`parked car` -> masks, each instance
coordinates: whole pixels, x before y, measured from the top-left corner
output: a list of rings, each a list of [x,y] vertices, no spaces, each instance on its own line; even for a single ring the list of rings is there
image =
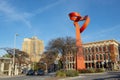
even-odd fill
[[[30,71],[29,69],[26,75],[35,75],[35,71],[31,69]]]
[[[39,75],[44,75],[44,70],[40,69],[36,71],[36,74]]]
[[[28,70],[25,68],[23,69],[22,70],[22,74],[26,74]]]

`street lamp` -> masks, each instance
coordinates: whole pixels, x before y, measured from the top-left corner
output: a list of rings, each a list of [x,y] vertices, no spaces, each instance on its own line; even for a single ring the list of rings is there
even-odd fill
[[[12,75],[16,74],[15,73],[15,54],[16,42],[16,38],[18,35],[19,34],[15,34],[14,39],[14,46],[13,59],[13,74]]]

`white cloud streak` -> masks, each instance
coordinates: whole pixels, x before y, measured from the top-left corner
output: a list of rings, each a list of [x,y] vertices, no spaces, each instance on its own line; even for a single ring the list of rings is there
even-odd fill
[[[15,10],[15,8],[5,1],[1,0],[0,1],[0,12],[4,14],[7,18],[12,20],[15,21],[20,21],[24,23],[24,24],[28,26],[28,28],[32,28],[32,26],[30,22],[30,21],[25,18],[26,14],[25,16],[23,12],[23,15],[21,12],[21,14]]]
[[[91,34],[83,35],[83,41],[87,42],[93,40],[93,41],[98,39],[105,38],[105,37],[108,38],[108,37],[111,38],[110,36],[114,37],[111,39],[116,38],[120,35],[115,33],[119,32],[120,28],[120,25],[115,25],[114,27],[106,28],[105,30],[105,28],[102,30],[98,32],[95,32]]]
[[[35,15],[38,14],[42,13],[43,12],[56,6],[60,4],[64,1],[66,0],[58,0],[60,1],[57,0],[57,1],[44,7],[42,8],[37,9],[34,13]]]
[[[48,5],[43,7],[44,8],[39,8],[37,9],[32,13],[20,12],[16,11],[15,7],[10,5],[7,1],[3,0],[0,0],[0,12],[4,14],[6,18],[7,17],[6,21],[7,20],[11,19],[9,20],[13,21],[20,21],[24,23],[26,25],[27,25],[28,28],[32,28],[31,22],[26,18],[37,16],[35,15],[40,14],[45,11],[49,9],[58,5],[64,1],[62,0],[60,0]]]

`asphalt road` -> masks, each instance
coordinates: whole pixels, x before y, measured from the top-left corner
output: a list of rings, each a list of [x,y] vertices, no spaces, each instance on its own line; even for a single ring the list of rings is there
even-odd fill
[[[98,74],[100,73],[94,74],[96,73],[92,74],[83,74],[77,77],[65,78],[63,78],[59,79],[50,75],[44,76],[20,76],[12,77],[0,78],[0,80],[120,80],[120,71],[118,72],[112,72],[102,73]]]
[[[100,74],[102,73],[98,74],[93,74],[81,75],[81,77],[76,79],[72,79],[75,80],[120,80],[120,71],[116,72],[110,72],[104,73]]]

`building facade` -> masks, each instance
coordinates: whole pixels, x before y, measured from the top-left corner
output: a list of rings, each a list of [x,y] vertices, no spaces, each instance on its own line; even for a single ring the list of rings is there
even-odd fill
[[[87,43],[83,45],[84,51],[85,60],[86,68],[105,68],[116,69],[118,68],[118,64],[117,63],[119,60],[119,43],[117,41],[113,40],[105,40],[107,41],[102,41],[90,43]]]
[[[22,46],[22,50],[27,53],[28,53],[29,57],[31,62],[39,62],[41,56],[44,50],[44,44],[42,40],[40,40],[35,36],[31,38],[25,38],[23,43]]]
[[[65,63],[63,65],[65,64],[64,68],[67,70],[71,70],[76,69],[76,53],[78,52],[73,52],[72,50],[68,52],[67,53],[65,56]]]
[[[101,41],[88,43],[83,44],[83,48],[85,63],[86,68],[99,68],[112,69],[116,69],[120,68],[118,64],[118,62],[120,59],[120,54],[119,50],[120,51],[119,47],[119,43],[115,40],[103,40],[105,41]],[[65,65],[66,63],[66,69],[76,69],[76,63],[77,65],[76,61],[76,57],[75,52],[72,52],[70,50],[66,56]]]
[[[12,75],[12,59],[10,58],[6,58],[0,57],[0,76],[5,75],[10,75],[8,76]]]

